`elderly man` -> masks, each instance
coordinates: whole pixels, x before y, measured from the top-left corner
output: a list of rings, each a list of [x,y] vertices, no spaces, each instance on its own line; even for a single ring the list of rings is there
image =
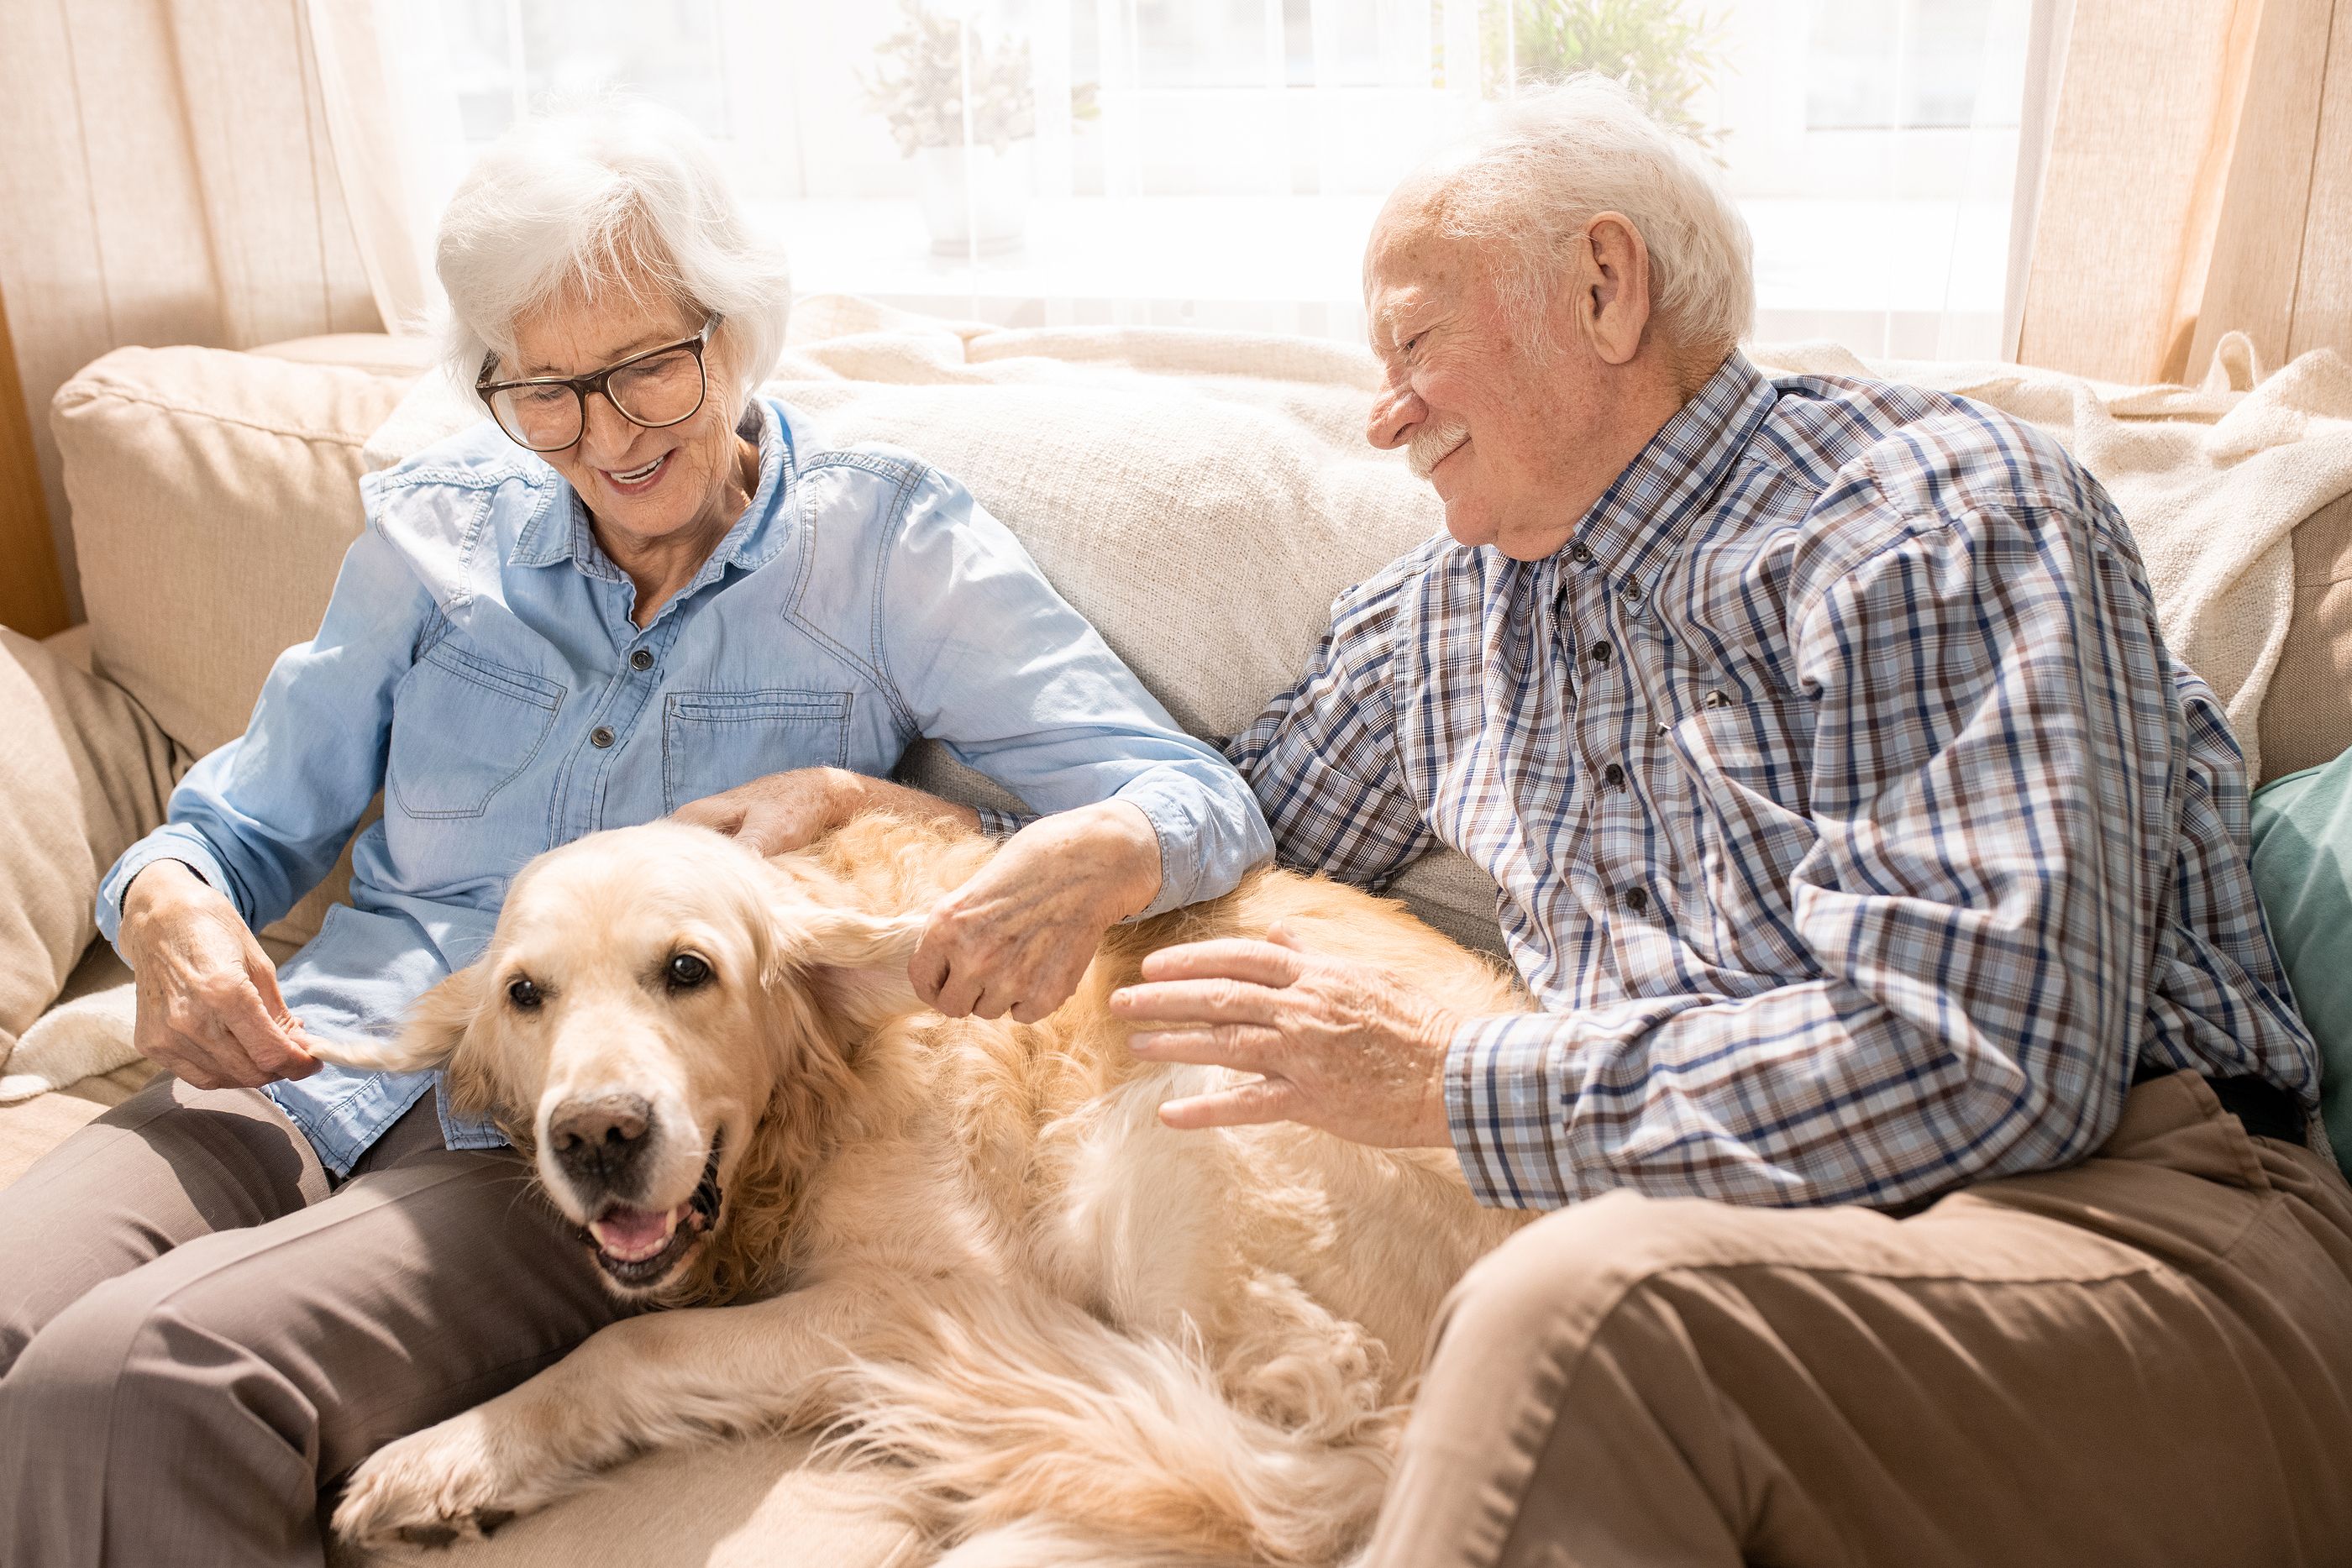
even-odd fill
[[[1491,134],[1401,186],[1373,232],[1365,277],[1373,344],[1386,371],[1369,436],[1404,448],[1445,503],[1446,533],[1344,594],[1305,677],[1232,745],[1291,863],[1377,884],[1438,842],[1464,850],[1500,883],[1503,930],[1540,1012],[1467,1019],[1359,965],[1285,944],[1208,943],[1160,953],[1120,1000],[1147,1058],[1223,1064],[1258,1076],[1162,1110],[1181,1129],[1288,1118],[1370,1144],[1450,1145],[1484,1201],[1555,1210],[1474,1270],[1449,1304],[1370,1562],[1375,1564],[2316,1563],[2352,1553],[2352,1190],[2304,1141],[2316,1068],[2249,883],[2243,765],[2210,690],[2167,653],[2130,533],[2096,482],[2034,431],[1967,401],[1889,384],[1762,376],[1736,349],[1753,308],[1747,233],[1707,164],[1604,83],[1585,81],[1516,107]]]

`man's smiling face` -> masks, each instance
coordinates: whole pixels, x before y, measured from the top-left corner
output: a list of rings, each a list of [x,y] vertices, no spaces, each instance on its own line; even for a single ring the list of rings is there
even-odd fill
[[[1428,480],[1444,503],[1447,531],[1464,545],[1496,544],[1505,554],[1528,559],[1550,553],[1578,514],[1563,514],[1571,494],[1561,457],[1573,422],[1563,420],[1550,371],[1512,320],[1490,269],[1471,242],[1444,235],[1402,192],[1377,225],[1366,258],[1366,297],[1373,346],[1386,372],[1368,423],[1368,439],[1383,450],[1404,446],[1416,475]]]
[[[1594,504],[1706,376],[1684,385],[1670,354],[1649,328],[1648,253],[1624,216],[1607,211],[1554,241],[1544,297],[1515,310],[1499,286],[1496,258],[1508,256],[1511,240],[1462,238],[1445,232],[1446,170],[1409,177],[1391,198],[1374,226],[1365,261],[1365,291],[1371,342],[1385,371],[1368,422],[1367,437],[1381,449],[1406,448],[1415,473],[1430,481],[1444,503],[1447,532],[1465,546],[1492,545],[1508,558],[1533,561],[1561,549]],[[1709,373],[1723,356],[1718,352],[1698,368]]]

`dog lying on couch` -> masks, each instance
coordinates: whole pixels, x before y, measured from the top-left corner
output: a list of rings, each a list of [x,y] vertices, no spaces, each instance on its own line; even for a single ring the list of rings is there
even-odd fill
[[[1450,1285],[1527,1217],[1478,1207],[1444,1151],[1375,1151],[1290,1124],[1180,1134],[1158,1123],[1161,1101],[1210,1087],[1219,1070],[1140,1062],[1107,1003],[1156,947],[1273,929],[1372,960],[1477,1013],[1524,1007],[1506,973],[1382,901],[1325,881],[1261,871],[1225,898],[1111,932],[1074,998],[1040,1023],[945,1019],[924,1009],[904,975],[926,908],[982,864],[992,846],[965,830],[870,816],[803,852],[766,862],[720,835],[666,822],[592,836],[540,858],[517,880],[484,958],[424,997],[398,1042],[340,1052],[354,1067],[444,1066],[453,1103],[496,1115],[619,1293],[660,1308],[602,1330],[554,1367],[470,1412],[385,1447],[354,1470],[332,1522],[349,1539],[440,1542],[494,1528],[633,1453],[717,1434],[792,1426],[825,1427],[837,1450],[903,1463],[908,1505],[956,1564],[1329,1564],[1369,1534],[1430,1325]]]

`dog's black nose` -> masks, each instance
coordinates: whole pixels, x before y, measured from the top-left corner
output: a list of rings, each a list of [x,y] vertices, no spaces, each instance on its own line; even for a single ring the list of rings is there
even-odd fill
[[[551,1117],[548,1137],[557,1162],[576,1182],[604,1191],[618,1191],[626,1182],[638,1155],[646,1147],[653,1121],[653,1109],[645,1098],[631,1094],[614,1094],[565,1103]]]

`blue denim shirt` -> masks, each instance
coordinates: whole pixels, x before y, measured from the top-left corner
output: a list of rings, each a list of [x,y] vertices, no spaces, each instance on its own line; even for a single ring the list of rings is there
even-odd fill
[[[821,764],[886,775],[915,738],[930,737],[1039,810],[1058,810],[1118,796],[1141,809],[1160,837],[1163,881],[1151,913],[1223,894],[1273,846],[1252,792],[1213,747],[1186,736],[1079,614],[1057,595],[1017,541],[960,486],[908,454],[877,445],[826,450],[803,416],[773,401],[754,400],[761,479],[751,506],[691,581],[641,630],[631,622],[634,586],[594,543],[584,506],[555,471],[486,423],[361,482],[368,525],[347,554],[318,635],[278,659],[245,734],[199,761],[171,798],[168,822],[125,852],[100,886],[99,925],[112,942],[130,879],[158,858],[186,862],[259,929],[322,879],[380,789],[384,813],[356,842],[352,895],[279,975],[289,1008],[322,1038],[388,1035],[415,998],[484,949],[511,877],[537,853],[602,829],[639,823],[764,774]],[[268,1089],[339,1175],[432,1084],[432,1073],[362,1074],[331,1067]],[[450,1147],[497,1146],[493,1129],[443,1114]]]

